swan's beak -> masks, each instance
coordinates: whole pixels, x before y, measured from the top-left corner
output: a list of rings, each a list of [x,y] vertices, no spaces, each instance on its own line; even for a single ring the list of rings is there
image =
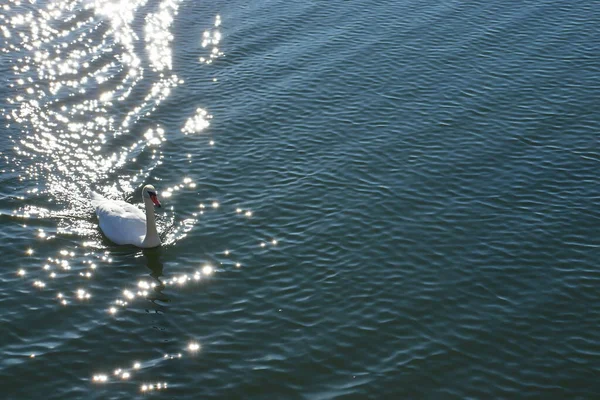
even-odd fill
[[[156,195],[154,194],[155,195],[150,195],[150,198],[154,205],[160,208],[161,206],[161,204],[158,199]]]

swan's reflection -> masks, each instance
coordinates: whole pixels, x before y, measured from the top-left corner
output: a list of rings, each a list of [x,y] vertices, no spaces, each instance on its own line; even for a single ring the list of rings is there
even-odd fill
[[[164,268],[163,262],[161,261],[162,251],[161,246],[156,248],[144,249],[143,254],[146,261],[146,265],[150,270],[150,276],[155,280],[155,284],[150,285],[154,291],[148,294],[147,299],[154,303],[156,305],[160,307],[160,304],[155,303],[158,301],[165,303],[169,302],[170,300],[163,292],[165,285],[160,278],[164,276],[163,272]]]

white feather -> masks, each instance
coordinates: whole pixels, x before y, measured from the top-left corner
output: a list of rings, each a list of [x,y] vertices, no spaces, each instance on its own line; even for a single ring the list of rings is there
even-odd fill
[[[99,225],[105,236],[113,242],[120,245],[134,245],[140,247],[153,247],[160,244],[160,239],[145,242],[147,231],[147,217],[143,211],[137,207],[124,201],[108,199],[101,195],[93,191],[89,194],[99,220]],[[152,210],[152,223],[155,224],[153,216],[154,215],[152,203],[149,204]]]

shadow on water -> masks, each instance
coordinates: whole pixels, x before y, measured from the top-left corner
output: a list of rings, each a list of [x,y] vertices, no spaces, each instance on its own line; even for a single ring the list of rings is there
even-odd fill
[[[156,305],[160,307],[161,305],[156,303],[157,301],[167,303],[171,300],[163,293],[165,285],[162,281],[164,266],[163,262],[161,261],[162,251],[162,247],[155,247],[157,248],[146,249],[142,250],[144,257],[146,260],[146,266],[151,270],[150,275],[156,283],[153,294],[149,294],[148,299]]]

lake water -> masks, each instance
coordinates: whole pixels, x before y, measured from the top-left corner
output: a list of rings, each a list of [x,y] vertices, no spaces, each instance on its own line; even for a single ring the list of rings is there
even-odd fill
[[[522,398],[591,399],[600,396],[600,240],[599,236],[600,98],[600,5],[593,1],[403,1],[353,1],[4,0],[0,9],[2,134],[0,138],[0,306],[2,399],[235,399],[477,399]],[[141,187],[149,182],[157,188],[164,208],[157,210],[164,246],[150,251],[112,245],[101,233],[87,195],[90,189],[140,205]]]

